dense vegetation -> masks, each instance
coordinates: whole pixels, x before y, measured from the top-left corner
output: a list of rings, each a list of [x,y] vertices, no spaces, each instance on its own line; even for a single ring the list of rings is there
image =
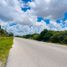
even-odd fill
[[[47,42],[59,43],[63,44],[67,44],[67,31],[53,31],[45,29],[46,30],[43,30],[40,34],[36,34],[28,35],[23,36],[23,38],[28,38],[37,40]]]
[[[12,47],[13,39],[13,34],[12,33],[8,33],[4,30],[0,28],[0,62],[1,60],[4,64],[6,61],[7,57],[9,53],[10,48]]]

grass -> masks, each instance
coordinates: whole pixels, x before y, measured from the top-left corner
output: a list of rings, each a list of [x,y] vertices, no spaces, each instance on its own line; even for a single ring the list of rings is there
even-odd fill
[[[10,49],[11,48],[12,48],[13,41],[13,37],[0,37],[0,62],[1,60],[4,64],[5,63],[9,53]]]

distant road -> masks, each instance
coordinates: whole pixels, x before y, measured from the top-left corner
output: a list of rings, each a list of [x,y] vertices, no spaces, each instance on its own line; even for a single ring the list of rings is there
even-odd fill
[[[67,47],[65,46],[58,45],[49,43],[35,41],[33,40],[24,39],[18,38],[14,38],[14,42],[13,47],[10,52],[6,67],[67,67]]]

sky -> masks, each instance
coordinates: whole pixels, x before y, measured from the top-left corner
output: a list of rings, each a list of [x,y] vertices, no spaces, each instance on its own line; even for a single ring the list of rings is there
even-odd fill
[[[14,33],[14,35],[24,35],[28,34],[39,33],[45,29],[59,31],[63,30],[67,30],[67,0],[0,0],[0,24],[2,27],[4,29],[11,33]]]

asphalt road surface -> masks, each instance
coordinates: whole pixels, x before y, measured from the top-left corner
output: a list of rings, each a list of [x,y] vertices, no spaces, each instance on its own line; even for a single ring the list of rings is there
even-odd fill
[[[40,42],[32,40],[18,38],[14,38],[14,42],[13,47],[10,52],[7,62],[6,67],[67,67],[67,47],[66,46],[62,46],[57,44],[58,45],[50,43]]]

